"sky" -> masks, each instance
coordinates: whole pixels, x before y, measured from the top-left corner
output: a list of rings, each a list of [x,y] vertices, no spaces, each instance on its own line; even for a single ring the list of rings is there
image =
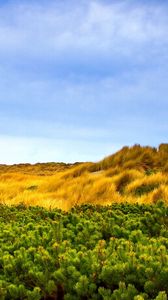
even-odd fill
[[[0,0],[0,163],[10,164],[26,162],[30,163],[56,161],[72,162],[79,161],[96,161],[119,150],[123,146],[136,144],[156,146],[167,141],[168,133],[168,1],[123,0],[77,0],[21,0]]]

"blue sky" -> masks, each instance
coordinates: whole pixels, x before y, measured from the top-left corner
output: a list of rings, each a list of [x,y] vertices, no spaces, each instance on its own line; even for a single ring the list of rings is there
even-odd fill
[[[72,162],[77,161],[96,161],[126,145],[140,144],[156,146],[160,143],[167,142],[168,132],[168,1],[109,1],[105,0],[75,1],[25,1],[0,1],[0,163],[6,163],[58,161]]]

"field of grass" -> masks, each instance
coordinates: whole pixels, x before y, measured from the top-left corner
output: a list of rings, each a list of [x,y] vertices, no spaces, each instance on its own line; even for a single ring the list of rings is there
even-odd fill
[[[142,147],[138,145],[131,147],[125,147],[116,153],[107,157],[99,162],[93,163],[92,162],[71,164],[57,163],[38,164],[34,165],[26,164],[16,165],[10,166],[0,165],[0,203],[10,205],[16,205],[23,203],[27,206],[34,206],[38,205],[47,208],[60,208],[67,211],[75,205],[85,204],[89,203],[94,204],[109,205],[113,203],[155,203],[161,199],[168,204],[168,144],[161,144],[158,149],[150,147]]]

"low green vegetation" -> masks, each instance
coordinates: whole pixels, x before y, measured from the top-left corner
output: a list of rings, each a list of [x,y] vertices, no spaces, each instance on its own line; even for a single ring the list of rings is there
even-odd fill
[[[48,210],[38,207],[31,207],[27,208],[23,205],[9,207],[4,205],[0,205],[0,299],[28,299],[35,300],[46,299],[85,300],[89,299],[120,300],[166,300],[168,291],[168,207],[161,201],[154,205],[117,204],[107,207],[88,205],[72,208],[68,213],[60,210]]]

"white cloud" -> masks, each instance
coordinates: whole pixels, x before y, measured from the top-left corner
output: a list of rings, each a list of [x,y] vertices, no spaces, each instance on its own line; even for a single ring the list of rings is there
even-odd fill
[[[11,55],[21,54],[30,57],[43,58],[67,59],[64,55],[72,57],[73,53],[79,60],[82,53],[90,57],[97,55],[123,55],[130,56],[135,51],[139,51],[139,47],[150,46],[150,44],[163,45],[168,42],[168,26],[167,7],[148,5],[130,5],[123,2],[106,4],[102,1],[89,1],[87,4],[77,3],[66,4],[61,6],[55,5],[51,2],[47,2],[47,5],[42,6],[36,3],[18,4],[10,4],[0,9],[0,51],[5,54],[7,52]],[[152,53],[152,46],[150,50]]]
[[[0,7],[0,154],[2,162],[38,161],[61,160],[67,161],[82,160],[94,160],[112,152],[113,147],[108,141],[113,141],[116,148],[120,148],[120,140],[124,144],[132,144],[136,142],[156,143],[161,142],[160,138],[166,136],[167,130],[166,122],[167,118],[166,113],[168,88],[167,84],[168,70],[168,6],[149,2],[143,4],[138,1],[83,1],[30,1],[12,1]]]

